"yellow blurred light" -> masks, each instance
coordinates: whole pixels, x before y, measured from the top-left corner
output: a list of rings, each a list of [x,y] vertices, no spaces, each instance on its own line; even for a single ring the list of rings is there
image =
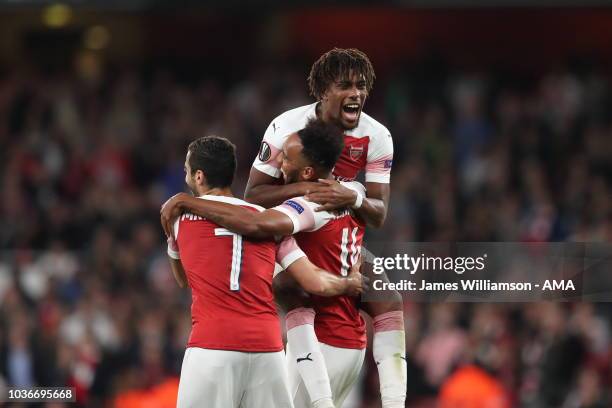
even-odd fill
[[[44,8],[43,13],[43,20],[46,25],[53,28],[60,28],[66,26],[70,20],[72,16],[72,10],[69,6],[62,4],[54,4]]]
[[[95,26],[88,28],[84,35],[84,46],[89,49],[94,50],[99,50],[103,49],[107,47],[110,41],[111,36],[109,31],[106,27],[102,26]]]

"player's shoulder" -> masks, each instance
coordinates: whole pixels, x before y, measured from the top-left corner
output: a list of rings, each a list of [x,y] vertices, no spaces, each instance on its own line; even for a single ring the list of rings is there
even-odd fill
[[[241,199],[235,197],[223,196],[207,195],[203,195],[198,198],[214,201],[222,202],[231,204],[241,206],[249,207],[255,209],[260,212],[265,210],[265,208],[255,204],[247,202]]]
[[[316,103],[302,106],[286,111],[275,118],[271,123],[275,131],[280,130],[284,134],[292,133],[305,127],[306,123],[310,118],[315,116],[315,111]]]
[[[360,130],[371,137],[376,137],[387,138],[391,139],[391,134],[389,130],[381,123],[363,111],[361,114],[359,125]]]

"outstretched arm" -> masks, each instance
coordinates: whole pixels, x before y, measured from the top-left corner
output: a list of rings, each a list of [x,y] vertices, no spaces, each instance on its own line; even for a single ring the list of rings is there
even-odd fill
[[[307,257],[301,257],[290,265],[287,270],[303,289],[309,293],[321,296],[336,296],[344,294],[351,296],[357,296],[364,292],[364,278],[359,271],[360,264],[354,265],[351,269],[351,273],[346,277],[335,275],[315,266]]]
[[[281,204],[286,200],[295,197],[304,195],[317,186],[317,183],[309,182],[300,182],[289,184],[282,184],[282,178],[276,178],[262,172],[252,167],[251,169],[244,196],[246,201],[262,206],[266,208],[270,208]]]
[[[160,220],[163,228],[167,236],[172,236],[172,232],[174,220],[184,211],[203,217],[233,232],[246,236],[256,238],[266,238],[293,234],[293,223],[289,216],[275,210],[267,210],[262,212],[252,211],[239,206],[221,202],[197,198],[185,193],[179,193],[171,198],[162,206]]]

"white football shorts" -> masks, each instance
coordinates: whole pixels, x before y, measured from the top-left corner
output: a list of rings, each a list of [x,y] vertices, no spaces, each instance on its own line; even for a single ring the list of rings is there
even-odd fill
[[[365,350],[342,348],[335,347],[319,342],[320,348],[325,360],[332,392],[333,401],[336,408],[341,408],[346,398],[359,377],[365,355]],[[289,376],[289,385],[295,408],[311,408],[311,403],[309,395],[297,369],[297,360],[291,351],[290,342],[287,345],[287,360]]]
[[[284,408],[292,408],[293,404],[289,393],[286,358],[283,351],[264,353],[258,353],[218,350],[191,347],[186,349],[181,371],[177,403],[177,408],[259,408],[263,407]]]

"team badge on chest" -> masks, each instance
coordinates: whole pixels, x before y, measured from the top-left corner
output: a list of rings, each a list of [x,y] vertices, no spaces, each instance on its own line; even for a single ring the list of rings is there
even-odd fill
[[[352,160],[356,161],[360,159],[362,156],[364,152],[364,146],[349,146],[349,156]]]

